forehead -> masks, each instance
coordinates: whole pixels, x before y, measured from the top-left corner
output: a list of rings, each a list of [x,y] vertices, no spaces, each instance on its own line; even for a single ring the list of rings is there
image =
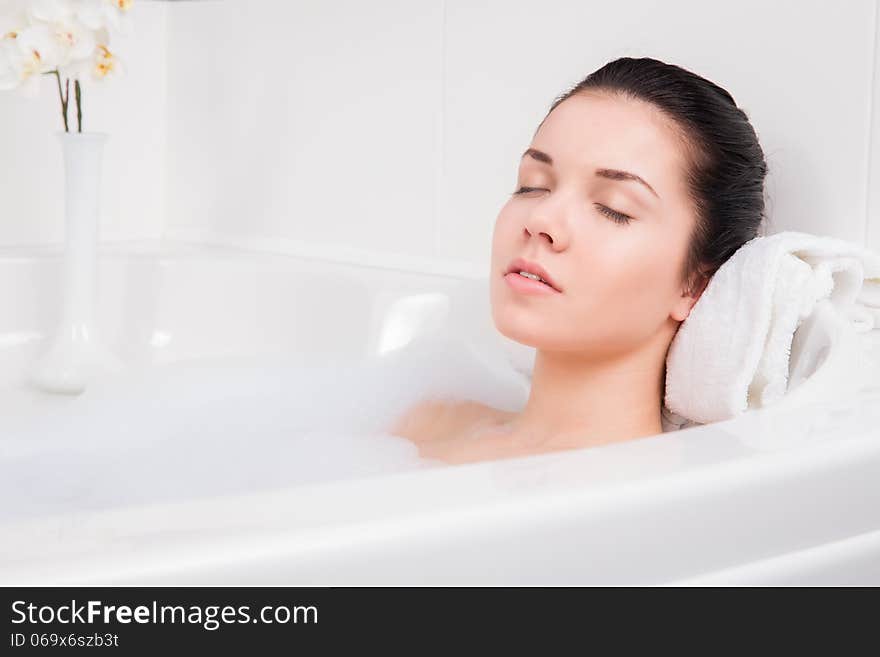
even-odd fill
[[[560,103],[546,118],[533,138],[533,146],[550,154],[558,171],[570,170],[584,172],[600,167],[621,169],[634,172],[646,179],[663,198],[680,188],[685,161],[685,154],[679,133],[668,118],[655,107],[645,102],[598,93],[576,94]]]

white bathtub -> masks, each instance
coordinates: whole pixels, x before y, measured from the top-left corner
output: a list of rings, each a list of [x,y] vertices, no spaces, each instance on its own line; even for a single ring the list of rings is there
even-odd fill
[[[604,447],[466,465],[417,468],[366,474],[351,470],[323,481],[237,481],[235,490],[177,491],[162,488],[161,481],[128,500],[100,507],[78,506],[75,494],[64,505],[20,512],[8,499],[0,529],[0,584],[241,584],[266,585],[421,584],[652,584],[669,583],[798,584],[880,584],[880,377],[867,377],[855,395],[841,388],[845,371],[829,372],[827,391],[804,382],[800,402],[751,412],[732,420]],[[165,371],[172,381],[182,364],[243,363],[258,367],[278,361],[294,369],[343,367],[403,346],[426,329],[442,327],[459,279],[206,247],[166,244],[160,248],[105,247],[100,260],[99,333],[126,362],[128,381]],[[51,395],[27,388],[22,377],[57,317],[59,254],[53,250],[6,249],[0,256],[0,411],[3,417],[0,450],[4,479],[23,482],[18,494],[75,475],[60,468],[65,447],[76,446],[100,464],[108,444],[127,449],[124,416],[100,437],[73,428],[63,442],[40,433],[41,423],[85,399]],[[154,452],[173,458],[177,444],[158,436]],[[271,463],[275,453],[247,455]],[[381,376],[371,393],[381,399]],[[107,403],[108,418],[121,407]],[[195,406],[187,421],[200,417]]]

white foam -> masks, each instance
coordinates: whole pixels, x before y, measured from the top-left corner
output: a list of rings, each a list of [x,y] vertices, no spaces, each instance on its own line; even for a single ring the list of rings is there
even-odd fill
[[[282,487],[440,466],[439,462],[420,458],[415,444],[386,432],[392,420],[416,400],[434,396],[465,398],[512,410],[523,406],[528,391],[515,376],[507,379],[490,369],[463,341],[428,336],[387,355],[347,366],[305,367],[277,358],[190,361],[97,382],[77,398],[28,425],[32,448],[3,459],[1,520]]]

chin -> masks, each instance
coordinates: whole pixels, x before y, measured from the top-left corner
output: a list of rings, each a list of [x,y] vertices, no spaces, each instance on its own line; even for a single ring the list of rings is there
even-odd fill
[[[546,323],[542,326],[539,317],[524,317],[528,312],[521,308],[500,308],[493,303],[492,312],[492,318],[496,329],[505,337],[526,346],[537,348],[545,348],[552,340],[552,336],[548,335]]]

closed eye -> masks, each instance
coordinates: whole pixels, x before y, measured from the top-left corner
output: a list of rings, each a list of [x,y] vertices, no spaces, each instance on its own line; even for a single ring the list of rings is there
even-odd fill
[[[633,218],[628,215],[621,213],[606,206],[597,203],[596,205],[600,212],[611,218],[617,223],[622,224],[628,224]]]
[[[634,219],[630,216],[598,203],[594,203],[598,210],[610,218],[616,223],[621,224],[627,224]],[[512,194],[519,195],[534,191],[546,191],[540,188],[522,186]]]

